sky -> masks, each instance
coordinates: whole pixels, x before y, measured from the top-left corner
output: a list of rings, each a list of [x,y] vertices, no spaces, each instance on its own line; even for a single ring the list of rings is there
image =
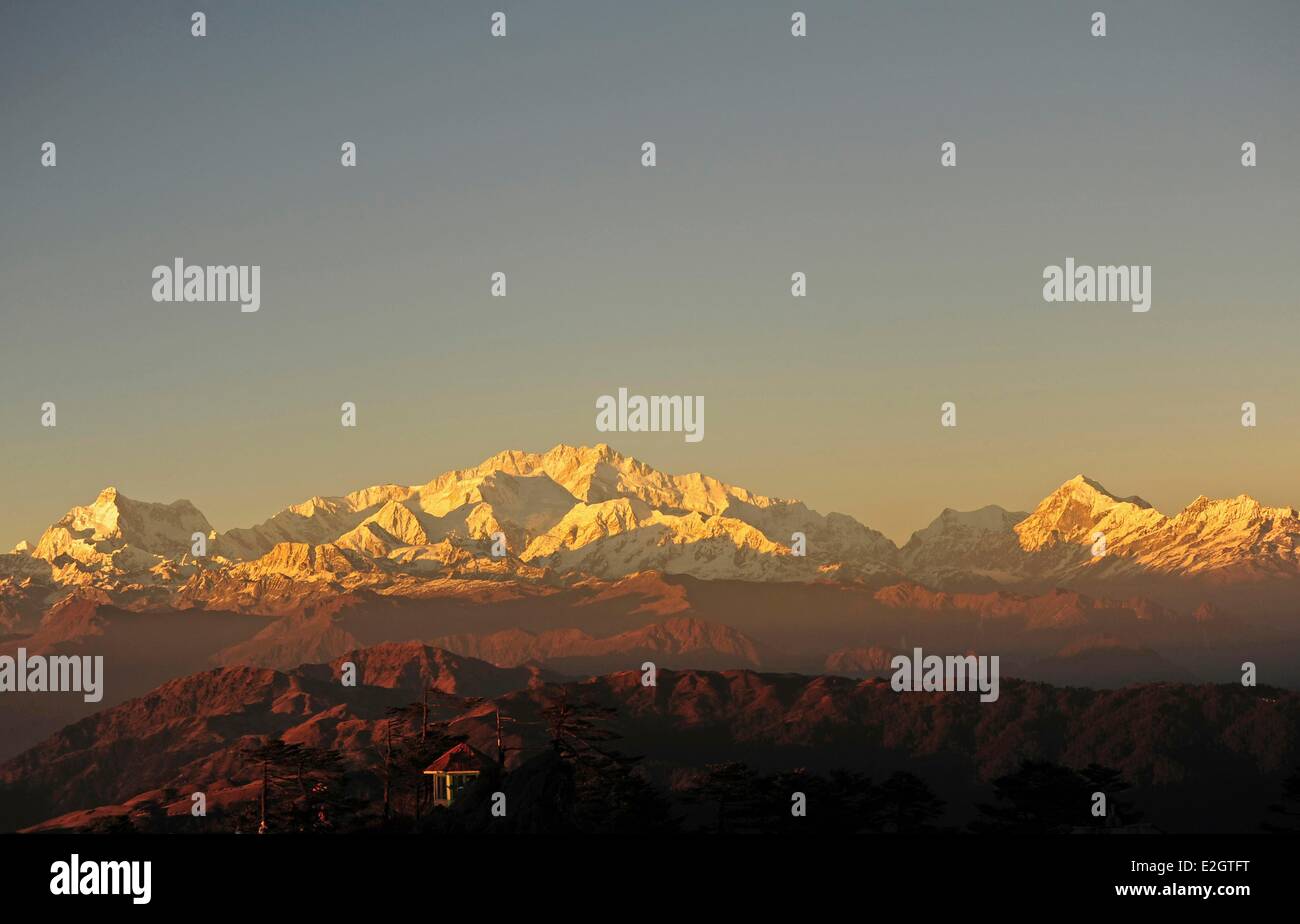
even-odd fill
[[[218,529],[252,525],[291,503],[384,482],[417,483],[505,450],[606,442],[668,473],[701,471],[754,491],[845,512],[900,542],[947,507],[1026,509],[1079,472],[1173,513],[1201,494],[1300,506],[1297,245],[1300,220],[1300,6],[1294,0],[934,2],[529,0],[456,3],[196,0],[123,4],[0,2],[0,546],[29,538],[109,484],[140,500],[191,499]],[[180,256],[189,263],[261,265],[261,310],[246,314],[230,303],[154,303],[151,270]],[[706,438],[596,431],[595,400],[623,386],[633,393],[704,395]],[[1043,268],[1065,262],[1151,265],[1153,306],[1043,302]],[[790,37],[791,10],[808,13],[808,37]],[[207,37],[189,34],[195,7],[208,13]],[[1095,8],[1108,11],[1106,37],[1089,35]],[[506,11],[508,36],[490,37],[489,16]],[[1241,427],[1241,402],[1256,402],[1259,426]],[[341,402],[356,402],[358,427],[340,426]],[[939,166],[940,143],[957,143],[957,166]],[[1258,167],[1240,166],[1242,142],[1258,144]],[[790,296],[792,272],[808,274],[808,297]],[[57,167],[40,166],[42,142],[57,143]],[[957,404],[957,427],[940,427],[942,402]],[[495,271],[508,274],[507,297],[488,294]],[[357,143],[357,167],[340,165],[342,142]],[[658,165],[641,166],[642,142],[656,142]],[[40,426],[44,401],[56,402],[57,427]]]

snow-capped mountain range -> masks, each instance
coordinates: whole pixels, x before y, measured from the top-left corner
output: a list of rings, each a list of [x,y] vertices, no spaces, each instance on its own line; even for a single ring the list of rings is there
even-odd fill
[[[1285,583],[1300,578],[1300,516],[1294,508],[1269,508],[1245,495],[1230,499],[1198,498],[1175,516],[1165,516],[1138,497],[1118,497],[1085,476],[1073,477],[1026,514],[992,506],[969,512],[946,510],[900,548],[880,533],[841,513],[819,514],[797,501],[763,496],[701,474],[668,475],[602,444],[592,447],[557,446],[544,453],[505,451],[467,469],[446,472],[421,485],[378,484],[341,497],[315,497],[284,509],[260,525],[218,533],[188,500],[164,504],[135,501],[108,487],[88,506],[73,507],[32,545],[24,542],[0,558],[0,594],[51,597],[72,588],[135,605],[202,607],[219,598],[224,605],[308,586],[337,593],[363,588],[401,596],[417,596],[431,583],[461,581],[567,582],[656,571],[705,579],[774,582],[909,580],[938,589],[1022,588],[1152,580],[1242,585]],[[192,555],[195,534],[205,537],[205,555]],[[798,555],[797,533],[806,537],[806,554]]]

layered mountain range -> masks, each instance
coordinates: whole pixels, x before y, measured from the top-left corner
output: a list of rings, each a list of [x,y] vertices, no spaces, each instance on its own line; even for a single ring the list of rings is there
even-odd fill
[[[250,737],[279,734],[363,754],[383,714],[426,684],[477,696],[513,697],[521,714],[536,712],[537,685],[582,676],[649,724],[628,736],[691,731],[731,749],[757,726],[742,704],[767,700],[789,686],[793,699],[762,736],[761,754],[807,743],[781,737],[791,721],[810,742],[834,724],[839,756],[856,753],[855,723],[898,701],[881,681],[899,652],[998,654],[1008,698],[1038,716],[1037,682],[1116,689],[1116,699],[1081,691],[1128,717],[1124,690],[1147,682],[1236,684],[1248,660],[1264,685],[1300,686],[1300,514],[1251,499],[1198,499],[1171,517],[1082,476],[1069,479],[1027,513],[990,506],[967,512],[946,510],[901,546],[845,514],[820,514],[800,502],[760,495],[701,474],[669,475],[609,448],[558,446],[544,453],[506,452],[419,485],[376,485],[337,497],[311,497],[252,527],[218,532],[193,504],[139,502],[110,487],[0,558],[0,654],[103,656],[103,701],[88,704],[79,693],[7,692],[0,699],[0,761],[39,745],[0,769],[16,817],[28,820],[134,798],[146,790],[200,782],[239,801],[248,795],[234,756]],[[672,699],[640,706],[635,679],[644,661],[655,662]],[[324,666],[346,656],[366,661],[355,703]],[[844,723],[805,707],[828,694],[861,701]],[[691,717],[736,710],[736,724],[714,728]],[[1092,720],[1083,701],[1065,710],[1080,730]],[[490,731],[476,712],[463,718],[474,741]],[[1236,741],[1232,725],[1213,734]],[[973,712],[962,727],[983,727]]]
[[[229,666],[180,677],[59,731],[0,766],[0,831],[37,824],[41,830],[74,829],[155,807],[174,816],[190,816],[192,792],[205,792],[209,814],[232,816],[258,803],[259,768],[243,751],[265,740],[338,751],[349,770],[379,778],[384,772],[393,709],[415,703],[433,688],[454,696],[432,698],[429,717],[487,754],[496,755],[496,713],[504,715],[505,758],[512,769],[549,749],[545,711],[561,696],[606,708],[618,748],[647,757],[642,768],[668,787],[681,771],[738,759],[760,769],[855,769],[883,775],[897,768],[924,775],[954,804],[954,821],[964,821],[975,803],[989,800],[988,780],[1012,771],[1027,757],[1081,767],[1097,761],[1115,767],[1138,788],[1133,795],[1167,830],[1253,830],[1300,754],[1293,730],[1300,715],[1300,693],[1230,685],[1161,684],[1108,691],[1061,689],[1011,679],[992,705],[961,694],[928,693],[899,697],[885,680],[750,671],[662,670],[652,688],[632,669],[569,683],[535,669],[498,667],[414,642],[351,651],[331,662],[281,670]],[[358,667],[355,687],[338,682],[344,660]]]
[[[582,449],[561,445],[541,454],[510,451],[415,486],[377,485],[340,497],[317,497],[285,509],[258,526],[219,533],[189,501],[148,504],[107,488],[90,505],[72,508],[37,539],[0,556],[0,654],[104,656],[108,680],[98,707],[72,694],[8,693],[0,700],[0,759],[61,727],[183,675],[218,665],[287,670],[386,642],[419,641],[508,668],[531,664],[577,677],[627,669],[650,660],[662,667],[772,670],[862,676],[887,674],[891,657],[918,644],[935,651],[997,653],[1006,676],[1103,688],[1154,680],[1227,682],[1250,660],[1269,684],[1300,685],[1300,566],[1296,510],[1264,507],[1250,498],[1196,501],[1171,518],[1136,497],[1117,497],[1083,476],[1070,479],[1027,514],[990,506],[971,512],[945,511],[901,547],[844,514],[819,514],[801,503],[759,495],[700,474],[668,475],[602,445]]]
[[[343,594],[363,591],[416,600],[454,586],[464,594],[529,593],[524,586],[569,586],[588,580],[616,581],[648,571],[712,581],[887,584],[906,580],[937,590],[1042,592],[1055,587],[1146,596],[1187,608],[1230,592],[1233,603],[1291,617],[1300,601],[1300,516],[1294,508],[1270,508],[1245,495],[1230,499],[1199,498],[1171,517],[1137,497],[1119,497],[1082,474],[1067,481],[1026,514],[992,506],[969,512],[946,510],[900,548],[880,533],[841,513],[820,514],[797,501],[763,496],[701,474],[669,475],[603,445],[588,447],[557,446],[544,453],[505,451],[467,469],[446,472],[421,485],[377,484],[340,497],[314,497],[283,510],[257,526],[218,533],[195,505],[183,500],[165,504],[136,501],[108,487],[90,505],[74,507],[32,543],[23,542],[0,558],[0,622],[17,630],[70,591],[129,608],[217,609],[274,616],[297,612]]]

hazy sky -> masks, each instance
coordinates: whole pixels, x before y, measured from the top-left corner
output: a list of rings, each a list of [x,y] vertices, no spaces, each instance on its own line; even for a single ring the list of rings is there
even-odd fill
[[[0,18],[0,544],[29,538],[110,483],[140,500],[192,499],[218,529],[251,524],[302,498],[389,481],[415,484],[503,449],[605,441],[668,472],[703,471],[754,490],[848,513],[900,541],[947,507],[1028,507],[1079,471],[1172,513],[1201,493],[1299,505],[1300,163],[1300,5],[1293,0],[984,2],[509,0],[441,2],[5,2]],[[688,445],[679,434],[601,434],[594,427],[596,397],[617,390],[705,396],[705,440]],[[1044,304],[1042,269],[1065,261],[1152,265],[1154,301],[1147,315],[1116,304]],[[150,270],[174,260],[262,265],[262,307],[152,302]],[[789,37],[790,10],[808,12],[809,37]],[[489,297],[489,275],[501,269],[510,280],[506,299]],[[489,13],[507,12],[509,37],[489,37]],[[941,141],[958,143],[958,167],[938,166]],[[957,402],[958,428],[939,428],[941,402]],[[340,427],[339,404],[358,403],[358,429]],[[1109,12],[1107,37],[1088,35],[1095,8]],[[808,298],[788,294],[793,271],[809,273]],[[208,12],[208,37],[190,37],[193,9]],[[359,166],[339,166],[342,141],[358,143]],[[1259,167],[1240,167],[1240,145],[1258,143]],[[58,427],[40,427],[41,402],[57,402]],[[659,166],[640,167],[640,144],[657,142]],[[1244,400],[1258,403],[1259,427],[1239,425]],[[58,143],[58,167],[38,163],[45,140]]]

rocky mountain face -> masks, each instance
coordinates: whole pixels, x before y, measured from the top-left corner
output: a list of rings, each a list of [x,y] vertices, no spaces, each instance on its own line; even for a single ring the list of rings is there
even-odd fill
[[[53,597],[70,587],[96,588],[121,605],[219,608],[247,612],[283,613],[340,592],[365,589],[416,597],[435,581],[561,581],[590,576],[612,579],[650,570],[715,579],[794,581],[895,572],[898,551],[885,537],[842,515],[821,516],[797,502],[764,497],[700,474],[668,475],[602,445],[578,448],[560,445],[545,453],[503,452],[472,468],[447,472],[419,486],[377,485],[340,497],[315,497],[281,511],[262,524],[218,534],[188,501],[167,505],[140,503],[108,488],[91,506],[75,508],[45,532],[33,549],[22,545],[0,559],[0,579],[46,586]],[[810,536],[807,556],[794,554],[795,532]],[[206,556],[190,553],[194,533],[207,537]]]
[[[905,573],[922,576],[924,583],[937,588],[959,587],[965,589],[1013,584],[1022,578],[1025,557],[1014,526],[1027,517],[1027,513],[1007,511],[998,506],[989,506],[966,513],[947,508],[927,527],[914,533],[900,551],[902,568]]]
[[[615,580],[647,571],[711,580],[778,583],[823,581],[885,583],[904,579],[942,590],[977,591],[1000,588],[1034,593],[1060,585],[1097,592],[1144,593],[1190,607],[1214,597],[1217,588],[1260,595],[1261,606],[1293,612],[1300,580],[1300,515],[1292,508],[1268,508],[1246,496],[1223,500],[1198,499],[1171,518],[1136,497],[1120,498],[1082,475],[1066,482],[1027,514],[992,506],[969,512],[947,510],[901,547],[842,513],[820,514],[795,501],[762,496],[701,474],[667,475],[602,444],[594,447],[557,446],[544,453],[505,451],[471,468],[446,472],[419,486],[375,485],[341,497],[316,497],[287,508],[259,525],[218,534],[187,500],[165,505],[135,501],[109,487],[90,506],[73,508],[29,547],[25,542],[0,558],[0,620],[19,630],[29,613],[75,589],[95,592],[126,608],[204,608],[282,616],[348,592],[369,591],[415,599],[453,581],[468,593],[494,583],[567,584],[592,578]],[[195,533],[207,537],[206,555],[191,554]]]
[[[534,668],[501,668],[415,643],[378,646],[345,654],[329,663],[310,665],[284,672],[240,666],[206,671],[167,682],[135,698],[81,720],[0,767],[0,788],[39,789],[56,809],[115,801],[180,774],[203,780],[219,794],[231,774],[240,770],[239,747],[264,736],[342,750],[356,762],[367,760],[366,749],[380,741],[388,709],[419,701],[427,688],[462,697],[496,697],[557,678]],[[356,686],[345,686],[341,680],[344,661],[357,665]]]
[[[535,633],[520,629],[509,629],[485,635],[465,634],[434,638],[431,644],[503,667],[531,663],[544,664],[562,672],[583,674],[627,668],[641,658],[652,661],[657,667],[769,667],[782,661],[781,656],[773,649],[728,626],[712,624],[691,617],[670,617],[661,622],[602,638],[576,628],[556,629]]]
[[[1233,600],[1239,608],[1267,609],[1292,616],[1300,599],[1300,514],[1293,508],[1268,508],[1246,495],[1214,501],[1202,496],[1172,518],[1159,512],[1139,497],[1119,498],[1082,474],[1066,482],[1028,514],[1011,514],[993,506],[968,515],[947,511],[928,528],[915,534],[902,550],[904,569],[913,579],[933,587],[959,589],[998,586],[1031,589],[1062,586],[1124,594],[1141,593],[1179,605],[1194,606],[1197,599]]]

